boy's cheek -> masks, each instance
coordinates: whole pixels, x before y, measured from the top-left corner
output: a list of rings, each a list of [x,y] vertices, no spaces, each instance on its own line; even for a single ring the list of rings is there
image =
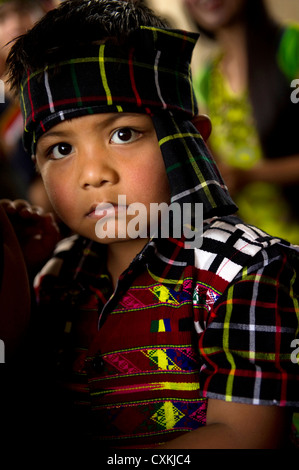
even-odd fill
[[[46,178],[43,178],[45,189],[48,195],[50,201],[54,209],[60,217],[64,216],[64,213],[68,213],[74,206],[74,202],[73,195],[68,189],[66,185],[58,181],[52,181]]]

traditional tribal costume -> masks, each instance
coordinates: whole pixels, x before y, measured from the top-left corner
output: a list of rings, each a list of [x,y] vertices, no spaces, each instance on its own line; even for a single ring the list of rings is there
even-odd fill
[[[298,283],[299,251],[285,242],[247,225],[232,215],[236,209],[209,153],[190,120],[198,113],[190,78],[190,61],[197,34],[174,30],[143,27],[137,31],[128,55],[111,44],[92,45],[77,56],[40,72],[28,73],[23,82],[21,98],[25,121],[24,141],[28,150],[34,150],[37,139],[46,131],[63,120],[92,113],[115,112],[140,112],[152,115],[171,187],[171,202],[203,204],[204,222],[202,245],[191,249],[186,247],[183,240],[153,238],[121,276],[114,293],[105,262],[106,247],[76,235],[59,243],[54,256],[35,279],[38,303],[45,322],[45,332],[57,349],[57,362],[64,389],[83,417],[78,427],[83,426],[83,432],[109,445],[120,447],[148,447],[171,439],[205,425],[207,399],[212,398],[248,404],[299,407],[299,365],[291,360],[292,344],[299,331]]]

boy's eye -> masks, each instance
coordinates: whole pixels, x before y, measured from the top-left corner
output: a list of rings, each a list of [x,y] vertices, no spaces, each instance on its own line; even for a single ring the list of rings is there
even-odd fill
[[[111,138],[111,142],[115,144],[125,144],[133,142],[139,138],[140,134],[140,133],[128,127],[123,127],[125,128],[121,128],[114,132]]]
[[[54,146],[50,149],[50,153],[53,159],[61,159],[67,156],[72,153],[73,149],[72,145],[71,145],[67,143],[60,143]]]

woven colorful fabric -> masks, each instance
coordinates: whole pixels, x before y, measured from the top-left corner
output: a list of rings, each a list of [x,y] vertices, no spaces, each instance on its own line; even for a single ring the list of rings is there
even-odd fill
[[[299,385],[298,365],[291,361],[291,342],[299,332],[298,283],[299,256],[298,251],[252,227],[246,226],[234,217],[212,219],[205,223],[202,248],[192,250],[186,249],[180,240],[163,240],[151,241],[122,275],[114,293],[105,265],[105,247],[76,236],[61,243],[53,258],[36,279],[36,288],[40,309],[45,321],[43,340],[49,335],[51,346],[57,338],[58,361],[69,403],[75,404],[78,415],[72,410],[74,435],[85,433],[106,446],[143,448],[167,441],[205,425],[207,399],[212,398],[248,404],[299,407]]]
[[[143,27],[135,33],[129,53],[125,54],[121,48],[111,44],[92,45],[87,49],[82,50],[82,56],[68,60],[34,73],[29,72],[22,84],[21,93],[21,103],[25,122],[24,143],[28,151],[34,152],[37,139],[46,131],[63,120],[88,114],[110,112],[142,112],[152,116],[160,142],[162,153],[171,182],[172,194],[172,201],[204,203],[204,217],[232,213],[237,210],[229,195],[220,175],[199,134],[190,121],[198,112],[191,81],[190,59],[198,34],[175,30]],[[184,172],[184,180],[179,180]]]
[[[171,192],[171,203],[177,202],[182,205],[186,203],[194,204],[199,203],[203,203],[203,215],[205,219],[217,215],[226,215],[234,213],[237,209],[228,192],[213,158],[205,145],[201,136],[190,120],[177,120],[167,112],[162,115],[158,114],[153,116],[153,122],[155,127],[169,180]]]
[[[21,102],[25,123],[24,141],[27,148],[32,151],[31,144],[46,130],[65,119],[82,115],[103,112],[139,111],[150,115],[160,110],[168,110],[192,118],[197,114],[197,106],[192,86],[190,63],[192,52],[199,34],[173,30],[143,27],[135,32],[130,41],[133,46],[123,48],[110,43],[83,47],[80,55],[77,50],[74,58],[68,53],[68,59],[32,73],[28,72],[21,86]]]

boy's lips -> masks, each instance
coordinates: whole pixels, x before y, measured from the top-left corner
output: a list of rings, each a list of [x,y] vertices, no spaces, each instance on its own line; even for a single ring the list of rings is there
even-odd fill
[[[127,210],[127,206],[123,205],[119,205],[112,202],[101,202],[103,203],[93,204],[89,210],[86,214],[87,217],[91,218],[100,219],[104,217],[113,216]]]

